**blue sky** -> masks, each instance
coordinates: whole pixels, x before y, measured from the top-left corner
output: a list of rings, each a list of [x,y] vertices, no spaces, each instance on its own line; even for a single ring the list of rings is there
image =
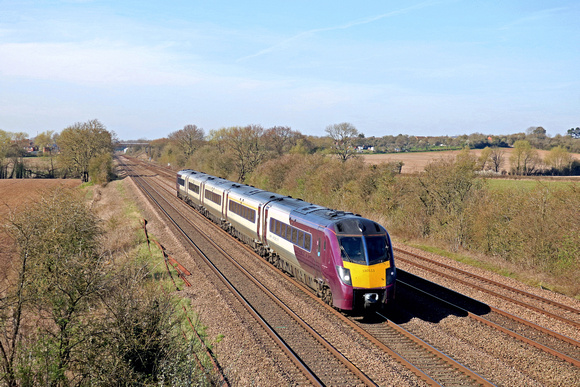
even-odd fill
[[[367,136],[406,135],[508,134],[525,131],[529,126],[543,126],[550,135],[563,134],[570,128],[580,126],[580,3],[576,1],[318,1],[132,1],[84,0],[52,1],[0,0],[0,129],[12,132],[23,131],[32,136],[46,130],[62,131],[66,126],[96,118],[122,139],[157,139],[190,123],[208,130],[252,124],[289,126],[305,134],[323,136],[326,125],[348,121]]]

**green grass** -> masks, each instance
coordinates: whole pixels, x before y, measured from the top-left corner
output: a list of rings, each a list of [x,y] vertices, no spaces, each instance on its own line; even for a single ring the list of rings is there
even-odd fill
[[[566,181],[540,180],[535,180],[527,179],[523,180],[507,179],[488,179],[487,182],[489,189],[494,190],[508,190],[512,189],[527,190],[531,190],[535,188],[539,185],[554,189],[564,189],[578,184],[578,182]]]

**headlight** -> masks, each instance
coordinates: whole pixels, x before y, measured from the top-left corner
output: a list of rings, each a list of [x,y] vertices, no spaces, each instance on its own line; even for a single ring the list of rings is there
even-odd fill
[[[352,282],[350,272],[350,270],[341,266],[336,266],[337,270],[338,273],[341,280],[344,284],[352,286]]]
[[[396,269],[394,265],[387,269],[386,270],[386,285],[389,285],[395,282],[396,278]]]

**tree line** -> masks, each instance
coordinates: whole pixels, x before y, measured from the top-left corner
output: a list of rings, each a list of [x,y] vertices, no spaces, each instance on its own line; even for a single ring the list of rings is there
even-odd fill
[[[151,156],[154,160],[179,168],[188,167],[242,182],[262,163],[286,154],[314,154],[333,155],[343,162],[360,154],[365,146],[375,146],[374,152],[390,149],[397,152],[440,149],[482,149],[478,166],[482,172],[517,175],[532,175],[536,174],[565,175],[580,174],[580,162],[574,159],[571,152],[576,150],[580,153],[580,140],[570,135],[551,138],[547,136],[544,129],[540,127],[529,128],[527,132],[503,137],[485,136],[477,133],[468,136],[450,137],[428,137],[422,138],[404,135],[367,138],[351,124],[346,122],[327,126],[325,130],[326,136],[320,137],[304,135],[288,127],[278,126],[266,129],[258,125],[239,126],[212,130],[208,133],[195,125],[186,125],[183,129],[172,132],[165,138],[150,141]],[[538,150],[547,148],[550,152],[547,157],[541,158]],[[508,147],[513,148],[508,159],[505,151]],[[139,151],[138,147],[130,151]]]
[[[287,154],[332,154],[344,161],[371,147],[375,153],[462,149],[484,149],[489,158],[483,162],[483,170],[523,175],[543,173],[548,174],[580,174],[580,165],[575,164],[569,153],[574,152],[580,153],[580,137],[578,128],[569,129],[567,135],[548,137],[543,127],[529,127],[526,132],[503,136],[495,136],[478,133],[453,137],[445,136],[420,137],[400,134],[396,136],[366,137],[349,122],[328,125],[325,129],[326,136],[307,136],[286,126],[276,126],[265,129],[259,125],[236,126],[209,131],[207,135],[203,129],[191,124],[171,133],[167,137],[151,141],[151,157],[161,162],[180,167],[188,166],[243,182],[261,162]],[[48,131],[38,134],[33,142],[49,162],[43,167],[27,167],[24,161],[26,145],[32,145],[26,133],[11,133],[0,130],[0,178],[45,177],[71,177],[80,178],[85,182],[90,180],[99,183],[106,183],[112,176],[112,150],[117,139],[115,134],[106,130],[105,126],[96,119],[70,125],[60,133]],[[519,155],[518,159],[510,159],[510,165],[497,165],[503,162],[499,155],[505,147],[513,147]],[[555,151],[543,161],[538,155],[537,149]]]
[[[26,133],[11,133],[0,130],[0,178],[12,178],[37,177],[52,178],[56,177],[69,178],[79,178],[84,182],[92,181],[96,183],[105,183],[112,178],[112,154],[115,137],[114,133],[109,132],[101,122],[95,119],[82,123],[76,123],[64,129],[59,134],[52,131],[42,132],[35,137],[34,141],[30,141]],[[37,148],[47,162],[42,166],[31,167],[25,165],[25,158],[28,154],[27,148]]]

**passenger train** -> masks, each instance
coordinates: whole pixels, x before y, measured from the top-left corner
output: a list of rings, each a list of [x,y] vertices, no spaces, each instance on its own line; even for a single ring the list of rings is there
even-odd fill
[[[295,277],[309,287],[328,304],[342,310],[362,310],[381,307],[394,301],[396,271],[390,237],[385,228],[375,222],[352,213],[334,210],[298,199],[266,191],[193,170],[182,170],[177,173],[176,195],[234,236],[248,244],[260,255],[275,266]]]

